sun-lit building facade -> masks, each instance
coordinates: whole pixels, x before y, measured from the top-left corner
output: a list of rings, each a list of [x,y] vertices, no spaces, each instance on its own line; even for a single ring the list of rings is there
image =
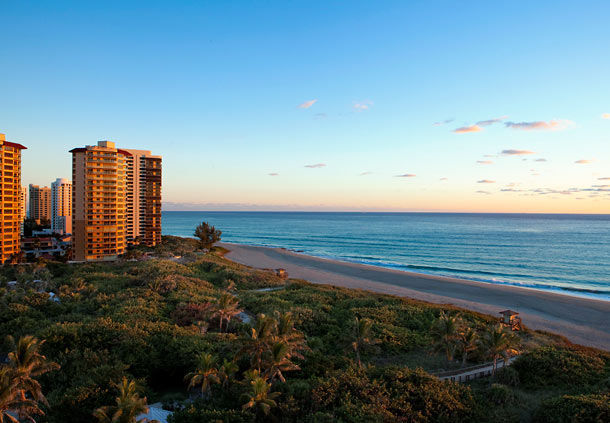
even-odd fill
[[[21,150],[26,149],[23,145],[6,141],[5,134],[0,134],[0,168],[2,171],[2,177],[0,180],[0,201],[2,208],[0,215],[0,226],[1,230],[0,245],[0,262],[4,263],[13,255],[19,253],[20,249],[21,203]]]
[[[48,187],[41,187],[37,185],[31,184],[29,186],[29,217],[39,222],[51,220],[51,189]]]
[[[72,233],[72,182],[63,178],[57,178],[51,185],[51,197],[52,209],[51,228],[54,233],[61,234],[63,235]]]

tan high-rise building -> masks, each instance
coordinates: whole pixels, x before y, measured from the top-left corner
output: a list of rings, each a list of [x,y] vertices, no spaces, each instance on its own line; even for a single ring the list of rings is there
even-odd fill
[[[20,231],[21,235],[23,235],[24,227],[24,221],[26,217],[27,203],[27,198],[28,188],[26,187],[21,187],[20,190],[20,219],[19,217],[20,223]]]
[[[51,189],[48,187],[41,187],[37,185],[29,184],[29,217],[39,222],[43,220],[51,221]]]
[[[74,149],[70,151],[73,155],[72,200],[73,234],[72,238],[73,256],[76,261],[113,259],[124,252],[126,247],[126,221],[125,206],[126,160],[129,153],[116,148],[114,143],[109,141],[99,141],[97,145]]]
[[[72,184],[68,179],[59,178],[51,184],[52,208],[51,228],[53,232],[64,235],[72,233]]]
[[[158,245],[161,241],[161,184],[162,160],[161,156],[153,156],[150,151],[126,149],[129,154],[127,158],[126,183],[126,220],[126,231],[128,243],[135,244],[141,243],[150,246]]]
[[[2,172],[2,178],[0,178],[0,200],[2,213],[0,213],[0,226],[1,230],[0,241],[0,263],[6,262],[12,255],[17,254],[20,250],[20,220],[21,212],[20,207],[21,203],[20,199],[21,195],[21,150],[26,149],[23,145],[6,141],[5,135],[0,133],[0,168]]]

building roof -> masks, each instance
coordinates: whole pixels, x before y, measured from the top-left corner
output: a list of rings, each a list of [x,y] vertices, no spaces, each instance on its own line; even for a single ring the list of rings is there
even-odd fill
[[[5,145],[20,149],[26,149],[28,148],[20,144],[7,141],[2,141],[2,144]]]
[[[70,153],[85,152],[87,149],[83,147],[79,147],[81,148],[75,148],[71,150],[69,150]]]

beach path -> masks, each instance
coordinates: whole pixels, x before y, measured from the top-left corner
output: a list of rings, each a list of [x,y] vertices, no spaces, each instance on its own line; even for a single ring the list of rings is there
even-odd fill
[[[315,283],[326,284],[412,298],[438,304],[449,304],[498,317],[501,310],[510,309],[518,311],[525,325],[531,328],[561,334],[574,343],[610,350],[610,302],[512,286],[472,281],[414,273],[365,265],[318,258],[281,249],[222,243],[223,247],[231,251],[225,256],[230,260],[256,268],[283,268],[287,270],[289,277],[302,279]]]

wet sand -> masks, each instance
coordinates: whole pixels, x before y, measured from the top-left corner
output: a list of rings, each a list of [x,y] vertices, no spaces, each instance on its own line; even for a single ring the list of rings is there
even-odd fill
[[[287,270],[289,277],[303,279],[313,283],[326,284],[412,298],[438,304],[449,304],[499,317],[498,312],[507,308],[519,312],[524,324],[530,328],[544,330],[562,335],[575,343],[610,350],[610,302],[524,288],[421,274],[333,260],[323,259],[276,248],[259,247],[222,243],[223,247],[231,251],[225,256],[230,260],[256,268],[283,268]]]

